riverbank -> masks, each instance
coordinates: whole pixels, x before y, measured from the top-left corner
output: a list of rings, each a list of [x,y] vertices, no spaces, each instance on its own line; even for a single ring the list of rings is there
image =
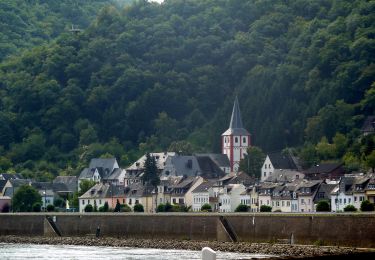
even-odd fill
[[[128,247],[143,248],[175,249],[200,251],[204,247],[209,247],[216,251],[229,252],[245,253],[277,256],[283,258],[305,258],[323,256],[328,256],[347,255],[345,256],[355,255],[364,251],[353,248],[339,247],[316,246],[277,244],[266,243],[226,242],[209,241],[173,240],[141,239],[131,239],[133,238],[120,239],[108,237],[102,237],[98,238],[92,237],[33,237],[11,236],[0,236],[0,243],[42,244],[57,245],[61,244],[66,245],[102,246]]]

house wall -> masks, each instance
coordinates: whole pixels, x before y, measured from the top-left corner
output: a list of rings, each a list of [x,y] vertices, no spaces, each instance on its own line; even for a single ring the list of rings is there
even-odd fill
[[[314,212],[315,210],[314,204],[312,196],[301,196],[301,194],[298,198],[298,202],[299,212],[302,212],[306,213],[310,212]]]
[[[199,185],[203,183],[204,179],[202,177],[198,177],[198,178],[195,182],[189,189],[186,193],[184,197],[185,199],[185,204],[188,206],[192,206],[193,202],[193,198],[192,191],[196,189]]]
[[[267,156],[263,164],[261,171],[261,181],[263,181],[273,174],[274,170],[274,168],[272,164],[268,155]]]
[[[209,193],[207,192],[202,192],[198,193],[193,193],[193,199],[192,210],[195,211],[200,211],[202,206],[207,203],[208,205],[209,201]]]
[[[94,236],[99,225],[101,232],[101,236],[125,238],[129,237],[186,240],[222,241],[226,238],[219,235],[224,233],[218,217],[223,216],[228,221],[239,241],[254,242],[261,242],[276,241],[280,239],[290,239],[292,233],[295,244],[313,244],[319,241],[327,245],[375,248],[375,215],[371,214],[288,214],[260,213],[256,214],[250,213],[233,214],[199,213],[150,214],[122,213],[86,213],[82,214],[76,213],[54,213],[49,215],[56,217],[56,225],[64,237],[73,236]],[[8,235],[31,236],[43,236],[45,232],[45,214],[38,213],[10,214],[0,214],[0,236]]]
[[[343,211],[346,206],[349,205],[353,205],[354,201],[354,199],[353,195],[348,195],[344,193],[340,192],[337,196],[336,194],[331,195],[331,210],[336,212],[337,211]]]

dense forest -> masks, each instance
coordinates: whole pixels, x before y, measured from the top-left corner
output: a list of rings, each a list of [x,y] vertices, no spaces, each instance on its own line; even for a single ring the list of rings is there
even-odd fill
[[[128,0],[61,0],[57,1],[41,0],[0,0],[0,61],[9,55],[17,53],[26,48],[43,44],[59,36],[61,33],[70,29],[72,25],[79,28],[87,28],[102,7],[108,4],[121,5],[131,2]]]
[[[4,171],[15,171],[42,179],[48,179],[58,174],[76,174],[92,157],[115,155],[124,167],[143,152],[167,150],[169,146],[189,146],[194,151],[220,152],[220,135],[228,127],[234,96],[238,95],[245,125],[252,135],[253,144],[267,152],[292,147],[310,164],[323,160],[345,160],[349,169],[356,170],[363,168],[375,146],[374,136],[359,139],[361,126],[366,116],[374,115],[375,99],[375,2],[363,0],[204,0],[166,0],[162,5],[138,0],[132,5],[121,8],[112,5],[104,7],[93,22],[81,33],[74,34],[63,31],[52,43],[24,51],[22,55],[10,57],[0,65],[0,168]]]

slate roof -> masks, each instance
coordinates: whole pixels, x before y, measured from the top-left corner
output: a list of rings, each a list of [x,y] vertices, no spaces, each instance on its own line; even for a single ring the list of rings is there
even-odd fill
[[[9,187],[5,188],[5,189],[3,193],[3,196],[11,197],[12,199],[14,192],[15,194],[14,188],[12,187]]]
[[[194,156],[183,156],[177,155],[175,156],[169,156],[166,161],[166,165],[162,173],[163,175],[168,176],[198,176],[200,173],[200,168],[196,157]]]
[[[65,184],[68,190],[72,192],[73,192],[77,191],[78,187],[77,178],[76,176],[57,176],[53,181],[53,183],[61,183]]]
[[[81,196],[78,198],[82,199],[101,198],[105,198],[120,197],[124,195],[126,191],[126,188],[122,186],[118,186],[107,184],[100,183],[95,185],[85,193]]]
[[[199,157],[200,156],[206,156],[210,157],[212,161],[216,163],[219,167],[225,167],[229,168],[230,166],[230,162],[228,156],[224,154],[208,153],[203,154],[203,153],[201,154],[194,154]]]
[[[0,180],[4,180],[17,179],[23,179],[21,175],[17,173],[16,174],[4,173],[0,173]]]
[[[317,201],[324,200],[328,200],[330,199],[330,195],[334,189],[337,185],[335,184],[330,184],[322,183],[319,187],[317,191],[317,194],[321,193],[322,195],[323,193],[323,197],[319,197],[315,199],[317,199]]]
[[[213,187],[215,183],[216,182],[210,181],[205,181],[202,183],[192,191],[192,193],[196,193],[207,192],[209,188]]]
[[[7,180],[0,180],[0,192],[2,192],[7,182]]]
[[[290,154],[283,154],[280,152],[275,152],[268,154],[268,155],[275,170],[276,169],[291,169],[298,170],[298,167]]]
[[[219,167],[217,164],[212,161],[210,157],[206,156],[199,156],[201,157],[197,157],[198,165],[199,163],[200,173],[201,171],[200,175],[206,177],[204,178],[213,179],[223,177],[225,174]]]
[[[340,163],[324,163],[317,165],[313,166],[307,170],[305,172],[309,174],[328,173],[329,173],[342,166],[344,164]]]
[[[167,159],[171,156],[175,156],[177,154],[174,152],[159,152],[157,153],[150,153],[150,155],[154,157],[156,161],[157,165],[157,168],[160,170],[164,169],[165,163]],[[127,168],[125,169],[128,170],[143,170],[144,168],[144,164],[146,160],[146,155],[144,155],[140,158],[130,166]]]
[[[241,114],[239,106],[238,98],[236,96],[232,112],[231,119],[229,127],[222,135],[241,135],[245,136],[250,135],[248,131],[245,129],[244,129],[242,121]]]
[[[116,158],[95,158],[91,159],[89,166],[90,169],[97,168],[101,168],[104,170],[108,169],[108,172],[112,172],[116,167],[117,169],[117,162]]]
[[[361,131],[365,133],[370,133],[375,132],[375,116],[367,116],[362,126]]]
[[[284,181],[289,182],[295,180],[297,175],[299,176],[299,179],[303,179],[304,175],[303,173],[295,170],[285,169],[275,169],[274,172],[264,181],[271,182],[275,182]]]

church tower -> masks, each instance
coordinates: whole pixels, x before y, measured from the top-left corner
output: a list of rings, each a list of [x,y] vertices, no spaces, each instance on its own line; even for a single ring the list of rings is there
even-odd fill
[[[222,135],[222,153],[227,155],[230,161],[231,171],[238,172],[240,160],[244,158],[244,156],[247,152],[247,148],[251,146],[250,134],[243,126],[238,100],[238,98],[236,97],[233,108],[229,128]]]

